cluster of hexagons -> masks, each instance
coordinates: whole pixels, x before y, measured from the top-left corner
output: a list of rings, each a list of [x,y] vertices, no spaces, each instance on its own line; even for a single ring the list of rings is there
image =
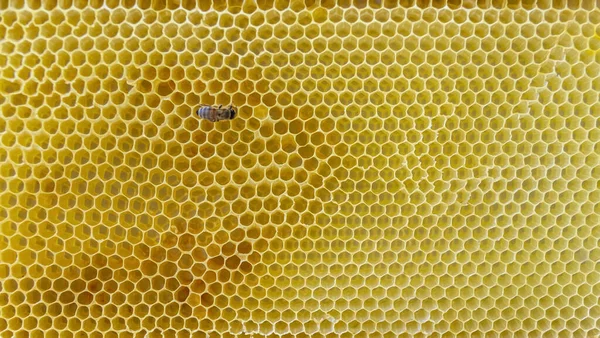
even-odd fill
[[[436,6],[382,8],[343,6],[306,7],[296,0],[289,7],[264,1],[201,2],[196,9],[188,2],[163,2],[93,1],[90,8],[77,1],[12,1],[0,13],[0,337],[160,337],[175,333],[180,337],[252,335],[411,336],[600,336],[599,204],[600,154],[600,10],[570,8],[486,9]],[[215,124],[199,120],[193,113],[200,103],[238,105],[239,118]]]

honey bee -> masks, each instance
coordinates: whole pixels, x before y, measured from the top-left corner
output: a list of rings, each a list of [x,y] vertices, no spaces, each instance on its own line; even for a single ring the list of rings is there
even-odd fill
[[[230,120],[234,119],[237,113],[235,108],[231,105],[227,108],[222,108],[221,104],[217,109],[217,107],[206,105],[201,105],[201,107],[197,110],[197,114],[200,118],[208,120],[212,122],[216,122],[226,120]]]

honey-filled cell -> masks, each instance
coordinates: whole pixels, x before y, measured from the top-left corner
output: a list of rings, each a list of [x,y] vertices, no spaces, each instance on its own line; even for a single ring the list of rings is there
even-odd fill
[[[599,166],[600,10],[589,1],[283,1],[147,1],[15,0],[0,2],[0,314],[2,337],[63,337],[212,336],[508,337],[599,336],[598,275]],[[196,115],[200,105],[233,107],[234,119],[213,122]]]

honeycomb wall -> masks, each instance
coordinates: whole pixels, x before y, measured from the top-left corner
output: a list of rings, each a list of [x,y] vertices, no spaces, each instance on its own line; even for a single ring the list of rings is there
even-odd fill
[[[600,203],[600,122],[600,11],[587,2],[459,3],[394,6],[390,1],[319,6],[245,1],[217,2],[93,2],[63,1],[1,1],[0,20],[0,337],[215,337],[219,336],[470,337],[600,337]],[[200,103],[239,106],[237,119],[213,124],[193,115]]]

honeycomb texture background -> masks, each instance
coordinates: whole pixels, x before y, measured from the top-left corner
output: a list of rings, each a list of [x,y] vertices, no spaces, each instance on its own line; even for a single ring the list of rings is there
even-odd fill
[[[0,1],[0,223],[0,337],[229,337],[238,336],[335,337],[600,337],[600,190],[600,102],[600,11],[587,2],[427,2],[394,4],[390,1],[322,3],[171,1],[34,1]],[[238,105],[236,120],[212,124],[193,115],[200,103]]]

